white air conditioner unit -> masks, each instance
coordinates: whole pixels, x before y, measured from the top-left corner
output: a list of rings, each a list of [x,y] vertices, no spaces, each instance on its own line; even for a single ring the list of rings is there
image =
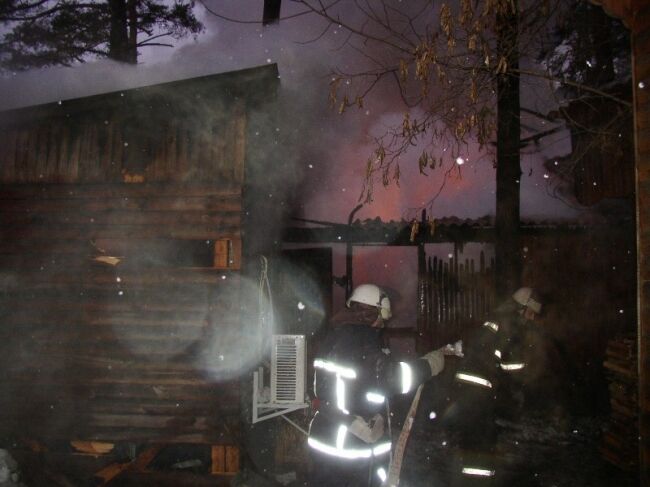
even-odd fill
[[[271,375],[271,402],[279,404],[288,404],[303,403],[305,395],[305,335],[273,335],[272,348]]]
[[[270,395],[264,385],[264,371],[261,366],[254,374],[253,395],[253,423],[278,416],[283,416],[289,412],[309,407],[305,400],[306,358],[306,343],[304,335],[273,335],[272,340],[270,380]]]

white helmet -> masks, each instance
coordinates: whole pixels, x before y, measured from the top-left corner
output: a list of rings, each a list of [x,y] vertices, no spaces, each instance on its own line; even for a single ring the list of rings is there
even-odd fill
[[[385,291],[373,284],[362,284],[354,289],[353,293],[347,301],[346,304],[349,308],[351,302],[357,302],[371,306],[375,306],[380,309],[382,319],[387,320],[392,317],[390,301]]]
[[[528,287],[522,287],[515,292],[512,297],[515,301],[521,305],[530,309],[538,314],[541,312],[542,306],[541,301],[534,290]]]

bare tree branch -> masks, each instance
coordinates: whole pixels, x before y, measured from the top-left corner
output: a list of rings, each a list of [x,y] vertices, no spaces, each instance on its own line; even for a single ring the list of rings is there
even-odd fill
[[[571,86],[580,90],[592,93],[604,98],[612,100],[626,107],[630,108],[632,107],[632,103],[626,100],[624,100],[611,94],[599,89],[585,85],[581,83],[566,79],[556,77],[547,72],[522,69],[512,69],[511,71],[519,74],[537,77],[560,83],[569,86]]]
[[[211,14],[219,19],[234,23],[241,24],[257,24],[262,25],[264,21],[260,20],[254,20],[238,19],[227,16],[219,13],[210,8],[205,4],[204,0],[199,0],[205,9]],[[305,10],[305,11],[279,18],[278,21],[284,21],[289,20],[303,16],[314,12],[310,10]],[[339,3],[342,0],[335,0],[327,7],[329,8]]]

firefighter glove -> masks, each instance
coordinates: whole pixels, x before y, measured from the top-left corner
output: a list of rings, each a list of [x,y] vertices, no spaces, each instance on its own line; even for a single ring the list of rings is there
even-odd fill
[[[443,370],[444,366],[444,346],[443,348],[430,352],[423,356],[422,359],[427,361],[430,367],[431,371],[431,375],[434,376],[438,374]]]
[[[383,418],[380,414],[376,414],[368,423],[362,417],[357,416],[349,426],[349,432],[350,432],[357,437],[367,443],[374,443],[380,438],[381,438],[384,432],[384,422]]]

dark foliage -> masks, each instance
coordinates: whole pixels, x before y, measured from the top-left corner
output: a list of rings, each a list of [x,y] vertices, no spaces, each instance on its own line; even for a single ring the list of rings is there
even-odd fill
[[[584,0],[572,0],[565,3],[559,12],[555,26],[540,54],[540,59],[546,63],[550,71],[558,78],[567,78],[594,88],[603,88],[614,82],[620,83],[622,77],[629,76],[630,70],[630,41],[629,30],[618,20],[606,14],[601,7]],[[579,88],[569,86],[565,87],[566,93],[575,95]]]
[[[4,27],[4,32],[0,45],[0,64],[2,68],[19,70],[54,65],[68,65],[78,62],[83,62],[93,57],[107,57],[133,63],[137,61],[138,48],[146,46],[171,46],[160,41],[166,38],[177,39],[200,32],[203,27],[193,13],[194,1],[178,1],[169,6],[158,0],[113,0],[109,1],[49,0],[3,0],[0,4],[0,22]]]

